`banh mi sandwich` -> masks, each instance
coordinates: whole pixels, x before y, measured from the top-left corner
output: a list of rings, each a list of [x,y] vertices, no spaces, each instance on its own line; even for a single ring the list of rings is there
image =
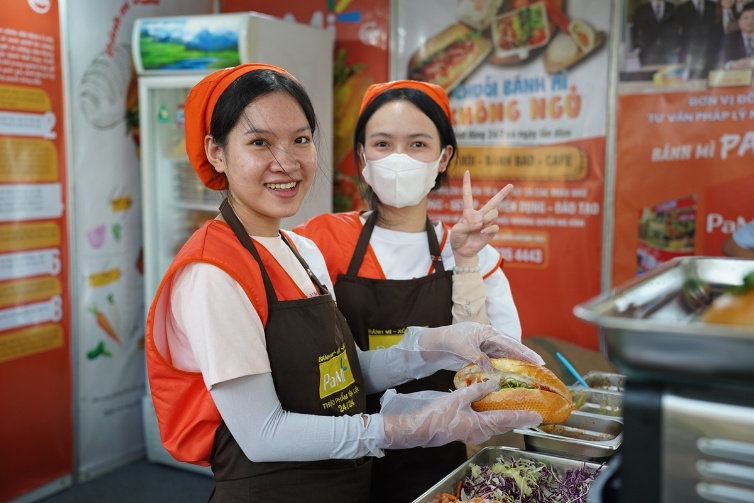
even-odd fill
[[[492,49],[492,43],[479,32],[459,23],[449,26],[438,34],[426,40],[411,57],[408,64],[408,78],[436,84],[443,87],[448,93],[476,68],[485,59]]]
[[[587,52],[594,48],[596,35],[591,26],[584,22],[579,20],[573,20],[568,27],[570,35],[575,38],[578,42],[579,47],[582,51]]]
[[[475,411],[502,410],[526,410],[536,412],[542,416],[543,424],[558,424],[566,421],[574,408],[573,398],[566,385],[551,371],[545,367],[518,360],[506,358],[490,358],[495,370],[493,374],[489,374],[475,364],[470,364],[459,370],[454,376],[454,384],[457,389],[476,383],[492,379],[498,382],[501,388],[470,404]]]

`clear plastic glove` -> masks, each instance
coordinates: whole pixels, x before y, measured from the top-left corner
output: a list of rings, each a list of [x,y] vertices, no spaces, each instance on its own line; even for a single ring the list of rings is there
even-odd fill
[[[541,424],[542,419],[539,414],[528,411],[497,411],[475,412],[469,404],[500,388],[494,381],[485,381],[449,393],[434,391],[423,391],[407,394],[397,394],[394,389],[387,390],[382,398],[380,415],[384,426],[384,439],[377,440],[377,446],[384,449],[391,449],[440,446],[455,441],[478,445],[497,434],[505,433],[515,428],[526,428]]]
[[[517,341],[506,336],[492,326],[473,322],[465,322],[436,328],[408,327],[401,341],[390,349],[395,348],[396,356],[402,356],[404,365],[412,378],[422,378],[442,369],[457,371],[468,363],[475,363],[488,372],[493,372],[489,357],[505,357],[532,362],[538,365],[543,365],[544,361],[537,353]]]

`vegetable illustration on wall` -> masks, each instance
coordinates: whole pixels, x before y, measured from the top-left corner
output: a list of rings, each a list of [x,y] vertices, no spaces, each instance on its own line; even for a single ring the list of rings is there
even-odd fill
[[[92,304],[89,309],[89,312],[95,316],[98,327],[102,329],[107,335],[119,345],[123,345],[122,344],[121,340],[107,315],[101,311],[99,309],[96,304]]]

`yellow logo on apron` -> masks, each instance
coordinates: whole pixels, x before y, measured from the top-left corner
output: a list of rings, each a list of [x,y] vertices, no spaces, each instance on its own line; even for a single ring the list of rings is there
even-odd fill
[[[342,346],[332,353],[319,357],[320,383],[319,396],[323,398],[335,393],[343,390],[355,382],[344,344]]]
[[[369,349],[372,350],[387,348],[397,344],[402,338],[406,328],[396,329],[377,329],[371,328],[366,332],[368,333]]]

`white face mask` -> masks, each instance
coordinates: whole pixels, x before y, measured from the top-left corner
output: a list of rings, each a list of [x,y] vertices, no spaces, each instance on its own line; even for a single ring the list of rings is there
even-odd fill
[[[435,184],[442,153],[436,161],[427,163],[419,161],[405,154],[394,153],[378,160],[366,160],[363,154],[365,166],[362,172],[364,179],[377,195],[382,203],[399,208],[416,205],[428,194]]]

